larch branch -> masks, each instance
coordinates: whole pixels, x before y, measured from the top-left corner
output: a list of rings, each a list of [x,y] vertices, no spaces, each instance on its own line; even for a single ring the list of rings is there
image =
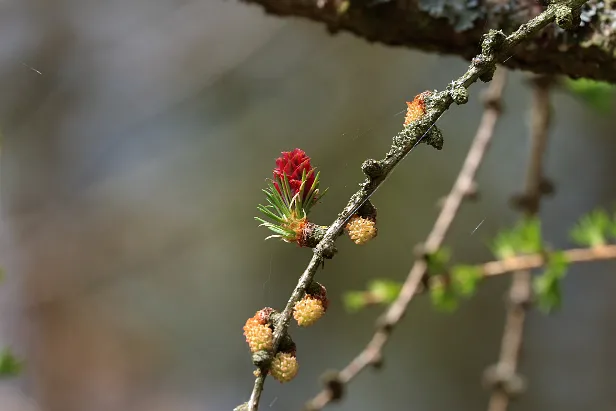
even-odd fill
[[[484,97],[485,110],[476,135],[459,174],[425,243],[425,252],[434,252],[440,247],[463,200],[473,189],[476,174],[489,146],[498,119],[501,111],[501,99],[506,80],[506,69],[499,69]],[[389,338],[393,329],[397,325],[412,299],[416,295],[421,282],[427,270],[427,265],[424,259],[419,259],[414,263],[398,297],[392,304],[385,314],[369,344],[337,375],[336,387],[347,384],[368,366],[378,364],[382,354],[382,350]],[[320,410],[333,400],[337,399],[338,395],[334,395],[336,390],[330,384],[308,403],[306,409],[313,411]]]
[[[488,406],[488,411],[506,411],[511,398],[521,391],[523,384],[517,382],[523,381],[517,374],[517,370],[521,352],[526,312],[531,300],[531,291],[532,279],[530,270],[525,269],[514,272],[509,294],[509,305],[506,317],[498,363],[487,370],[485,377],[492,390]],[[540,77],[533,80],[533,103],[531,109],[531,147],[529,163],[527,169],[524,193],[520,199],[519,204],[527,216],[533,216],[537,215],[542,194],[543,166],[547,143],[550,120],[550,105],[549,96],[552,77]]]
[[[504,2],[496,0],[479,0],[475,2],[450,0],[445,8],[442,1],[430,0],[242,0],[248,3],[258,4],[268,13],[281,16],[305,18],[325,25],[331,33],[350,32],[368,41],[440,53],[457,55],[469,60],[477,54],[477,49],[486,28],[502,28],[506,31],[521,25],[541,9],[540,3],[532,0],[517,0],[513,2]],[[516,50],[514,55],[503,64],[508,68],[525,70],[538,74],[561,74],[576,77],[586,77],[616,83],[616,0],[590,0],[583,14],[584,26],[571,33],[555,27],[547,30],[544,35],[527,42]],[[345,4],[349,7],[341,14],[340,4]]]
[[[501,31],[492,30],[484,36],[481,53],[476,56],[466,72],[458,79],[450,83],[445,91],[430,93],[426,100],[427,111],[423,116],[394,136],[392,145],[383,160],[370,160],[370,167],[363,167],[366,179],[359,190],[353,195],[338,217],[328,228],[323,238],[313,250],[313,255],[279,318],[274,328],[273,354],[275,353],[286,334],[291,318],[294,305],[304,296],[307,288],[312,282],[318,268],[326,258],[333,258],[335,251],[334,244],[350,217],[371,197],[387,178],[393,170],[408,154],[414,147],[422,141],[439,149],[442,148],[442,136],[434,124],[450,107],[452,103],[463,104],[468,100],[467,88],[477,80],[490,81],[498,63],[510,58],[514,48],[523,41],[529,39],[555,20],[557,15],[572,14],[588,0],[566,0],[551,6],[507,36]],[[400,303],[391,307],[383,322],[382,329],[388,329],[390,324],[400,318],[422,279],[426,269],[426,262],[422,259],[415,264],[400,294]],[[259,401],[269,367],[263,364],[259,369],[247,407],[251,411],[258,410]]]

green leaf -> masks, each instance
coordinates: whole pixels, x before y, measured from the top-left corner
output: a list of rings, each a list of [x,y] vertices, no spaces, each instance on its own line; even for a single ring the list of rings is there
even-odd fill
[[[556,279],[542,274],[541,276],[534,278],[533,285],[536,298],[536,302],[539,309],[545,313],[549,313],[561,306],[562,298],[560,286],[560,282]]]
[[[451,252],[448,248],[442,247],[434,252],[427,255],[426,258],[428,267],[428,271],[429,275],[441,275],[447,271],[447,264],[449,261],[451,256]]]
[[[269,209],[265,206],[261,205],[258,205],[257,209],[270,218],[279,222],[280,223],[284,221],[285,220],[281,217],[275,214]]]
[[[318,194],[317,202],[322,200],[324,196],[325,196],[329,189],[329,187],[321,191],[319,188],[317,195]]]
[[[546,262],[545,273],[544,275],[548,275],[559,280],[560,280],[564,277],[569,266],[569,262],[567,258],[565,253],[561,251],[557,251],[549,254]]]
[[[361,291],[349,291],[344,294],[343,297],[344,304],[347,311],[353,313],[359,311],[365,307],[366,305],[365,292]]]
[[[289,216],[290,212],[289,208],[285,203],[284,199],[272,183],[270,182],[267,190],[263,190],[266,194],[268,201],[277,211],[281,216]]]
[[[506,259],[510,258],[515,257],[516,253],[516,245],[514,236],[508,231],[502,231],[497,234],[490,248],[493,254],[499,259]]]
[[[285,238],[291,238],[295,235],[293,231],[274,224],[266,221],[258,217],[254,217],[257,221],[261,222],[260,226],[264,226],[266,227],[277,234],[278,234]],[[267,238],[272,238],[271,236]]]
[[[524,219],[517,229],[520,244],[519,245],[519,251],[522,253],[538,253],[542,251],[543,245],[541,231],[541,222],[538,217],[528,219]]]
[[[432,277],[430,284],[430,295],[433,305],[439,310],[445,312],[452,312],[458,307],[458,301],[457,297],[453,291],[452,287],[450,287],[442,277]]]
[[[563,252],[554,252],[548,256],[544,272],[539,276],[534,278],[533,285],[535,295],[538,308],[545,313],[549,313],[559,308],[562,304],[562,300],[561,281],[564,277],[569,264],[568,260]]]
[[[8,377],[17,375],[21,370],[24,364],[7,349],[3,349],[0,353],[0,377]]]
[[[520,254],[531,254],[541,252],[543,245],[541,231],[541,221],[537,218],[529,218],[519,221],[512,229],[501,231],[495,238],[491,247],[492,251],[497,258],[502,259],[512,258]]]
[[[351,312],[355,312],[363,308],[369,304],[391,304],[398,296],[402,287],[402,284],[396,281],[384,279],[377,279],[370,282],[366,291],[352,291],[345,293],[343,298],[346,309]]]
[[[601,113],[605,114],[609,112],[612,106],[612,102],[614,94],[615,87],[611,84],[584,78],[577,79],[565,78],[565,84],[566,88],[594,109]]]
[[[382,279],[376,279],[371,282],[368,287],[368,291],[372,294],[373,297],[386,304],[392,303],[398,296],[403,285],[399,282],[390,280]]]
[[[571,239],[577,244],[582,246],[595,247],[605,245],[607,241],[607,237],[612,234],[611,231],[614,230],[614,224],[605,210],[597,209],[582,217],[570,232]]]
[[[483,276],[480,267],[469,265],[458,265],[453,267],[451,272],[452,278],[452,286],[456,292],[465,297],[470,297],[475,293],[478,283],[482,280]]]

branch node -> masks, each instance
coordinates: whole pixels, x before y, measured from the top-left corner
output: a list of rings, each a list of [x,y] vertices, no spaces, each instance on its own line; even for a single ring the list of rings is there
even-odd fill
[[[372,159],[368,159],[362,163],[361,167],[363,172],[369,179],[373,180],[378,178],[383,175],[383,166],[381,161],[376,160]]]
[[[549,196],[553,196],[555,193],[555,186],[553,182],[549,179],[544,177],[540,182],[539,187],[539,189],[542,195]]]
[[[269,324],[275,328],[282,316],[282,314],[274,310],[274,311],[269,312],[267,317],[264,316],[264,320]]]
[[[434,124],[428,132],[426,136],[426,143],[439,150],[443,149],[444,139],[441,130]]]
[[[422,260],[426,262],[427,262],[429,257],[429,253],[427,251],[424,243],[417,243],[414,247],[413,249],[413,253],[416,259]]]
[[[389,334],[393,329],[394,324],[389,320],[385,314],[383,314],[378,318],[376,322],[376,326],[377,330],[380,330],[385,333]]]
[[[309,222],[308,221],[302,230],[300,238],[299,237],[298,243],[300,246],[312,248],[316,247],[318,243],[322,240],[329,226],[322,226]]]
[[[362,205],[355,213],[361,217],[370,219],[374,221],[376,221],[377,213],[377,208],[374,206],[370,200],[366,200]]]
[[[502,364],[497,364],[489,367],[485,370],[483,378],[484,386],[489,389],[495,391],[502,391],[510,398],[514,398],[519,396],[526,390],[526,382],[523,376],[515,372],[509,367],[507,367]]]
[[[410,142],[412,147],[419,142],[422,142],[432,146],[438,150],[441,150],[443,146],[443,136],[441,132],[435,124],[429,122],[429,120],[423,118],[416,121],[409,126],[406,127],[393,138],[393,143],[391,148],[387,155],[390,157],[398,156],[405,151],[405,147],[408,147]]]
[[[488,68],[480,75],[479,79],[483,82],[487,83],[491,81],[492,81],[495,71],[496,68],[493,64],[492,66]]]
[[[508,293],[505,298],[506,305],[512,309],[519,308],[523,310],[527,310],[531,308],[533,301],[532,296],[530,292],[524,291],[525,292],[512,293]]]
[[[501,51],[502,47],[505,43],[507,38],[502,30],[496,30],[492,29],[482,36],[482,54],[485,56],[490,56],[495,54]]]
[[[330,241],[322,241],[314,248],[314,252],[320,254],[323,258],[328,259],[332,259],[337,252],[337,250],[334,245],[334,241],[332,240],[328,240]]]
[[[492,63],[488,60],[488,56],[482,55],[484,54],[480,54],[471,59],[471,66],[481,71],[487,69]]]
[[[464,197],[469,200],[472,201],[476,201],[478,200],[480,196],[478,188],[478,185],[476,181],[473,181],[470,185],[468,189],[464,192]]]
[[[334,370],[330,370],[325,372],[322,376],[321,379],[324,385],[329,392],[331,397],[332,401],[337,401],[341,399],[344,393],[344,385],[340,377],[340,373]]]
[[[280,342],[278,349],[279,352],[288,353],[289,353],[295,356],[296,354],[296,345],[289,334],[285,333]]]
[[[447,88],[450,95],[454,102],[458,105],[467,104],[469,97],[468,90],[464,86],[459,84],[453,81]]]
[[[480,54],[475,57],[471,60],[472,66],[482,74],[479,74],[479,79],[483,82],[489,82],[492,80],[496,67],[493,56],[489,55]]]
[[[572,30],[577,27],[576,20],[580,20],[579,19],[579,14],[577,19],[576,19],[574,15],[574,10],[570,6],[564,5],[555,5],[555,21],[557,25],[561,28],[565,30]]]
[[[537,209],[539,202],[539,195],[515,194],[510,198],[510,204],[513,209],[520,212],[532,213]]]
[[[383,368],[384,362],[383,356],[381,352],[379,350],[377,353],[376,351],[370,361],[370,364],[374,369],[379,370]]]
[[[261,369],[267,368],[271,365],[272,357],[271,352],[266,351],[264,350],[260,350],[252,354],[252,362],[253,364]]]

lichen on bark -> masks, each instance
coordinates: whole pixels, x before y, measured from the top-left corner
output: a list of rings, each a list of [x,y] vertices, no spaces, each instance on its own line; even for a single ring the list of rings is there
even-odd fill
[[[502,29],[506,35],[546,8],[534,0],[514,0],[505,2],[496,0],[351,0],[343,13],[326,5],[337,0],[327,0],[324,7],[316,0],[242,0],[248,3],[260,4],[268,13],[284,16],[300,16],[325,24],[330,32],[347,31],[355,34],[371,42],[378,42],[392,46],[400,46],[447,54],[454,54],[469,60],[477,54],[484,33],[490,28]],[[539,74],[561,74],[573,77],[584,77],[616,83],[616,0],[591,0],[579,10],[580,25],[573,30],[564,30],[556,25],[546,28],[539,36],[517,47],[512,56],[502,64],[509,68],[526,70]]]

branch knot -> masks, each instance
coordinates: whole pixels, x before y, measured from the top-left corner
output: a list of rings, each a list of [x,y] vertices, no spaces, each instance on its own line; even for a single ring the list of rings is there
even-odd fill
[[[479,79],[483,82],[489,82],[492,80],[496,67],[493,55],[488,55],[480,54],[472,59],[472,66],[478,70],[482,74],[479,74]]]
[[[272,358],[271,352],[263,350],[261,350],[252,354],[252,361],[254,365],[262,369],[265,368],[269,368],[270,364],[271,364]]]
[[[324,239],[314,248],[314,252],[321,255],[324,259],[332,259],[337,251],[334,245],[334,241],[331,239]]]
[[[383,175],[383,166],[381,161],[376,160],[372,159],[368,159],[362,163],[361,167],[363,172],[369,179],[373,180],[378,178]]]
[[[491,390],[504,392],[508,397],[513,398],[517,397],[525,391],[526,387],[526,382],[523,376],[517,373],[505,364],[500,363],[491,366],[486,369],[483,377],[484,385]]]
[[[331,397],[334,401],[341,399],[344,393],[344,385],[341,379],[340,375],[338,371],[327,371],[321,378],[323,383],[326,387],[330,393]]]
[[[468,90],[464,86],[454,82],[452,82],[447,88],[450,95],[454,102],[458,105],[467,104],[469,97]]]
[[[564,5],[555,5],[555,21],[557,25],[561,28],[565,30],[572,30],[578,26],[580,21],[579,16],[579,11],[575,12],[570,6]]]

